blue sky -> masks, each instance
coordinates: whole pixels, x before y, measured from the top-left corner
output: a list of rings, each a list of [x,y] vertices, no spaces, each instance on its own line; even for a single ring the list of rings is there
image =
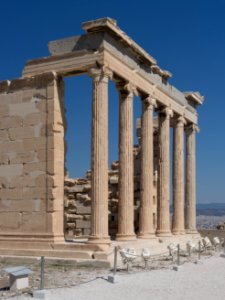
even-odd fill
[[[164,0],[160,1],[142,0],[137,1],[129,0],[120,0],[109,1],[97,0],[93,1],[81,0],[39,0],[21,1],[12,0],[1,2],[0,25],[0,34],[1,38],[0,51],[0,80],[10,79],[19,77],[26,61],[30,59],[48,55],[47,43],[52,40],[82,34],[81,23],[84,21],[107,16],[117,19],[119,26],[158,61],[159,66],[174,73],[170,82],[182,91],[199,90],[205,97],[205,104],[199,108],[199,125],[201,130],[197,137],[197,170],[198,202],[225,202],[225,141],[224,137],[225,127],[225,99],[224,95],[225,85],[225,2],[221,0]],[[65,99],[69,126],[67,137],[69,145],[68,150],[68,167],[71,176],[82,176],[90,166],[90,136],[91,82],[90,78],[85,76],[78,78],[66,78],[66,95]],[[109,156],[110,160],[117,159],[118,121],[118,106],[117,95],[113,83],[109,85],[109,143],[110,147]],[[135,99],[135,107],[134,119],[140,115],[140,101]]]

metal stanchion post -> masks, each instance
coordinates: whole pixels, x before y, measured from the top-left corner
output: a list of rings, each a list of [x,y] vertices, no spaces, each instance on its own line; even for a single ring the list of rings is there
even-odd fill
[[[177,264],[179,267],[180,263],[180,244],[178,244],[177,247]]]
[[[44,288],[44,263],[45,259],[44,261],[44,256],[41,256],[41,279],[40,286],[40,290],[43,290]]]
[[[145,269],[147,269],[148,265],[148,263],[147,259],[144,260],[145,264]]]
[[[115,283],[115,277],[117,269],[117,258],[118,248],[119,247],[115,246],[114,251],[114,264],[113,271],[113,275],[109,275],[108,277],[108,281],[111,283]]]
[[[199,247],[197,248],[199,248],[198,251],[198,258],[200,261],[201,255],[201,241],[199,241],[198,245],[199,243]]]
[[[178,244],[177,247],[177,265],[173,266],[173,270],[178,271],[179,270],[180,262],[180,244]]]
[[[116,275],[117,267],[117,251],[118,253],[117,245],[114,250],[114,266],[113,275],[115,276]]]
[[[191,247],[188,248],[188,254],[190,260],[191,258]]]
[[[40,277],[40,290],[34,290],[33,293],[33,298],[38,299],[46,299],[45,296],[46,298],[44,287],[45,287],[44,278],[44,265],[45,261],[44,256],[41,256],[40,265],[41,270],[40,275],[41,279]]]

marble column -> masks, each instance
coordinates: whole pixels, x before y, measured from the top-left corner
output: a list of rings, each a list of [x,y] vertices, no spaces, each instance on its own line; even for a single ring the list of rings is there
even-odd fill
[[[108,81],[111,74],[109,70],[102,68],[90,68],[89,73],[93,80],[92,83],[92,150],[91,163],[92,175],[91,182],[92,186],[91,193],[92,208],[91,223],[91,234],[88,242],[104,243],[108,243],[110,242],[108,234]]]
[[[141,190],[140,197],[141,195],[140,204],[139,231],[138,238],[148,238],[155,237],[155,232],[153,224],[153,162],[153,114],[155,102],[150,96],[146,96],[148,97],[142,98],[142,107],[141,130]]]
[[[195,233],[197,232],[196,227],[196,152],[195,154],[196,148],[196,132],[198,131],[198,127],[193,124],[186,128],[186,179],[185,202],[185,225],[186,233],[191,233],[189,234]]]
[[[174,119],[174,124],[173,147],[173,209],[172,230],[172,234],[185,234],[184,223],[184,129],[185,119],[181,116]]]
[[[157,217],[157,232],[156,230],[157,235],[162,237],[171,236],[170,221],[170,118],[172,115],[172,109],[166,108],[159,112],[159,160],[158,173],[159,177],[158,188],[158,194]]]
[[[133,169],[133,96],[136,90],[130,84],[124,83],[119,83],[116,85],[119,92],[119,135],[119,192],[118,215],[118,227],[117,240],[132,240],[136,238],[134,231],[134,206]]]

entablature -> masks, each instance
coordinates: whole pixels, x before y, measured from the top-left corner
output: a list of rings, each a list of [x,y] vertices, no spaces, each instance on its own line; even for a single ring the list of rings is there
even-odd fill
[[[197,115],[196,106],[203,103],[203,97],[198,93],[183,93],[168,83],[168,79],[172,76],[170,72],[161,69],[157,64],[156,60],[138,45],[118,27],[115,20],[108,18],[105,18],[83,23],[83,28],[87,33],[83,35],[55,41],[49,43],[49,49],[51,56],[39,59],[32,60],[27,63],[23,72],[23,76],[32,76],[43,73],[53,71],[62,76],[66,76],[77,75],[83,73],[87,73],[90,68],[104,65],[110,68],[116,76],[120,76],[124,80],[136,86],[136,88],[153,97],[163,106],[169,107],[177,113],[183,116],[189,121],[197,124]]]

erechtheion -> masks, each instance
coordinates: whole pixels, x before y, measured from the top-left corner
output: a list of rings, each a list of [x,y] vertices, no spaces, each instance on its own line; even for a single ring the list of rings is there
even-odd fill
[[[154,58],[147,53],[118,27],[116,21],[109,17],[83,23],[84,35],[55,41],[49,43],[50,56],[26,62],[21,78],[0,82],[0,254],[42,255],[65,257],[95,258],[108,251],[113,243],[142,243],[185,236],[192,237],[196,234],[196,195],[195,142],[198,121],[196,107],[202,104],[204,99],[198,92],[182,92],[168,83],[171,73],[160,68]],[[91,232],[86,242],[80,243],[65,242],[64,233],[64,183],[65,175],[64,158],[65,146],[64,137],[65,127],[63,78],[69,76],[78,76],[85,73],[92,78],[92,126],[91,203]],[[113,80],[118,91],[119,107],[119,139],[118,226],[114,241],[110,241],[108,214],[108,81]],[[142,103],[140,162],[140,204],[138,233],[134,229],[134,175],[133,152],[133,96],[139,96]],[[173,216],[170,222],[170,127],[173,131],[173,157],[171,165],[173,166],[172,186]],[[154,149],[153,136],[155,115],[158,115],[158,140],[157,179],[154,174]],[[157,225],[153,219],[153,182],[157,181]]]

